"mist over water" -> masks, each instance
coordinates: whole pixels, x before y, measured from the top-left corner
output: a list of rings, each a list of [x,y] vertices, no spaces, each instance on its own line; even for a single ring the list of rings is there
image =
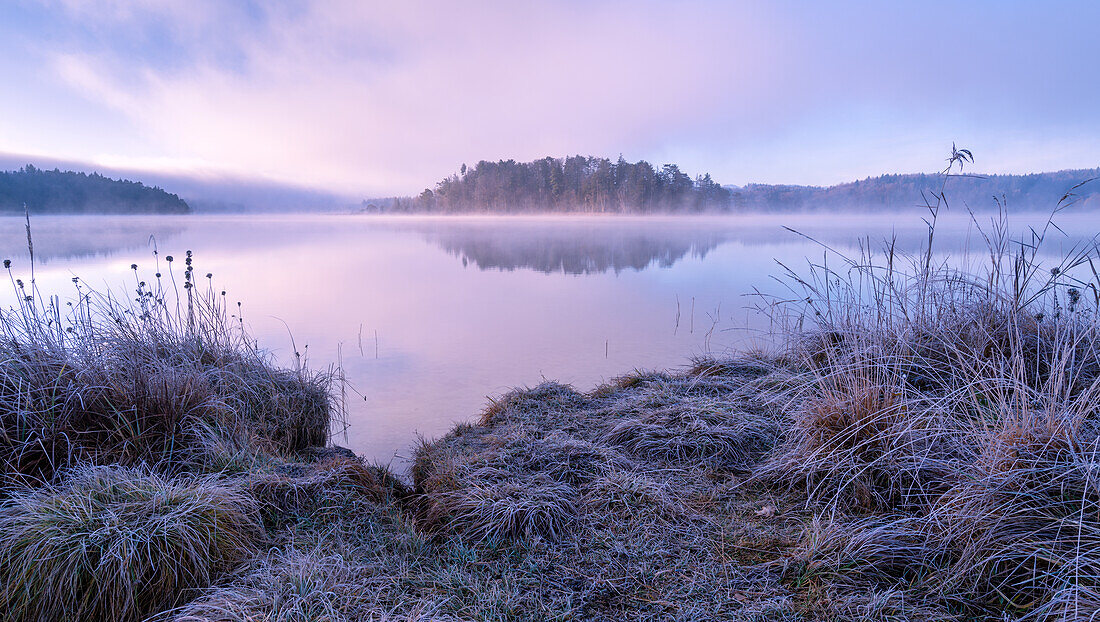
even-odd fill
[[[796,270],[822,258],[825,246],[841,254],[857,255],[859,246],[895,239],[898,250],[916,250],[927,235],[918,210],[900,216],[806,215],[629,218],[617,217],[507,217],[207,216],[159,217],[74,216],[33,218],[37,284],[44,295],[74,296],[72,276],[123,295],[135,285],[130,265],[137,262],[142,279],[152,280],[154,244],[162,257],[194,251],[196,274],[213,273],[214,290],[226,289],[231,302],[242,301],[243,317],[262,345],[289,364],[296,346],[316,368],[341,363],[352,387],[348,436],[335,439],[373,459],[403,461],[419,433],[432,438],[480,412],[490,396],[549,378],[586,389],[636,368],[668,368],[683,365],[694,355],[769,345],[768,318],[753,311],[755,291],[787,295],[772,277],[784,265]],[[935,248],[952,262],[981,256],[985,244],[969,217],[951,215],[940,223]],[[1099,216],[1079,214],[1059,218],[1060,231],[1051,231],[1045,250],[1054,253],[1088,242],[1100,224]],[[29,277],[24,224],[21,218],[0,218],[0,257],[12,259],[14,277]],[[1019,234],[1044,224],[1044,214],[1013,216],[1011,228]],[[6,308],[14,303],[13,292],[4,288],[0,300]]]

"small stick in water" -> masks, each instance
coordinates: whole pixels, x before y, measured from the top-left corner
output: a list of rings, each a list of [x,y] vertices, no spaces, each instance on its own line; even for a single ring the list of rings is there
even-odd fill
[[[680,309],[680,302],[677,293],[676,298],[676,311],[674,331],[675,336],[677,334],[680,321],[681,312]]]

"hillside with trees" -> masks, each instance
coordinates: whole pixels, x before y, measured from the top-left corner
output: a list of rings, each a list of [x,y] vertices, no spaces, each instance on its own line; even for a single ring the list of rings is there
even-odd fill
[[[107,213],[118,214],[141,213],[189,213],[190,207],[180,197],[156,187],[147,186],[140,182],[109,178],[96,173],[89,174],[70,171],[44,170],[28,165],[18,171],[0,172],[0,214],[13,212],[22,213],[25,205],[32,213]]]
[[[884,207],[906,207],[920,204],[923,196],[932,201],[931,193],[939,191],[944,177],[934,174],[891,174],[827,187],[811,186],[753,184],[742,187],[731,187],[731,208],[738,211],[793,211],[862,209]],[[950,204],[981,210],[996,208],[998,201],[1014,210],[1053,208],[1066,193],[1073,193],[1067,200],[1075,208],[1100,209],[1100,181],[1090,182],[1100,176],[1100,168],[1015,175],[979,174],[953,175],[949,181],[947,197]]]
[[[481,161],[472,167],[462,166],[458,173],[442,180],[432,189],[426,189],[417,197],[391,199],[385,205],[386,211],[453,213],[488,212],[499,213],[589,212],[594,213],[646,213],[723,210],[730,206],[730,192],[714,181],[708,173],[693,179],[674,164],[666,164],[658,168],[646,161],[631,163],[621,157],[616,161],[588,156],[572,156],[565,158],[547,158],[524,163],[513,160]]]

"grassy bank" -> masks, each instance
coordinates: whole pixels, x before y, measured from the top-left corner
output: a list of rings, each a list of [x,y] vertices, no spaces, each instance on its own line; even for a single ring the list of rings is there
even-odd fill
[[[586,393],[552,382],[495,397],[478,419],[418,447],[411,472],[401,477],[330,445],[329,433],[341,418],[339,374],[280,368],[247,335],[237,307],[186,261],[180,271],[165,257],[147,283],[136,268],[132,293],[112,297],[88,291],[78,280],[71,308],[12,278],[21,303],[0,316],[0,605],[13,620],[1047,620],[1092,619],[1100,613],[1100,289],[1095,248],[1073,249],[1053,261],[1040,252],[1055,226],[1013,244],[1001,220],[984,229],[989,260],[963,270],[934,253],[939,197],[929,207],[929,248],[908,258],[891,247],[789,273],[790,299],[768,301],[781,339],[773,352],[701,359],[676,372],[636,372]]]

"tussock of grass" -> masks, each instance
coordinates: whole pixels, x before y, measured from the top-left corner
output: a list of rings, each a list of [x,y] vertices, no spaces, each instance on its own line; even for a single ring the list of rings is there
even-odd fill
[[[427,525],[442,524],[448,531],[461,533],[477,541],[510,539],[535,536],[541,536],[556,541],[577,522],[578,514],[575,501],[578,490],[567,483],[556,481],[548,475],[540,473],[519,477],[488,467],[472,471],[469,475],[471,481],[463,482],[462,489],[434,493],[424,517]]]
[[[892,517],[826,521],[816,517],[808,524],[801,550],[794,556],[796,581],[816,581],[858,587],[890,588],[900,584],[910,587],[921,584],[926,578],[942,568],[944,560],[934,544],[930,544],[927,522],[909,517]]]
[[[618,471],[596,480],[590,486],[583,501],[596,516],[603,516],[607,520],[629,521],[643,519],[661,519],[671,521],[684,519],[688,511],[668,488],[668,484],[651,478],[643,473]]]
[[[478,427],[461,427],[451,434],[454,446],[422,446],[413,469],[415,485],[419,491],[428,493],[419,500],[421,522],[430,529],[444,528],[477,540],[496,540],[538,536],[556,539],[575,525],[578,515],[576,500],[580,496],[576,485],[610,469],[612,463],[629,464],[628,460],[582,440],[534,427],[535,422],[549,420],[554,412],[560,413],[573,405],[584,403],[584,398],[569,387],[547,384],[528,392],[514,392],[493,403]],[[495,435],[493,429],[515,430],[515,435]]]
[[[772,544],[798,529],[781,517],[757,515],[755,501],[729,493],[729,483],[751,468],[778,434],[776,402],[782,401],[761,379],[730,362],[724,372],[706,375],[638,373],[582,396],[562,385],[547,384],[498,399],[478,426],[460,426],[445,437],[418,449],[414,470],[418,524],[434,535],[442,547],[462,546],[495,558],[488,572],[514,574],[540,585],[536,608],[508,619],[576,618],[581,619],[725,619],[756,601],[756,593],[785,594],[771,570],[746,571],[733,560],[759,560],[763,536]],[[643,420],[654,423],[662,419],[681,426],[674,441],[657,429],[631,437],[680,448],[675,451],[642,449],[614,430],[624,422]],[[691,434],[683,422],[695,419],[725,433],[719,440]],[[748,528],[762,523],[775,523],[770,529]],[[500,553],[520,560],[506,564]]]
[[[545,382],[532,389],[512,391],[496,400],[492,400],[489,407],[484,411],[479,419],[480,425],[493,425],[497,419],[505,417],[512,421],[523,420],[536,420],[556,414],[567,413],[585,404],[585,397],[569,386],[553,382]]]
[[[260,533],[255,505],[247,495],[213,477],[170,479],[146,471],[120,467],[84,467],[67,473],[59,484],[13,492],[0,508],[0,604],[9,620],[139,620],[192,598],[196,589],[208,587],[212,581],[257,553]]]
[[[49,480],[57,470],[85,461],[176,465],[207,459],[211,428],[226,436],[260,438],[269,450],[295,452],[326,443],[334,416],[341,412],[332,387],[334,374],[278,368],[251,340],[237,316],[230,316],[224,296],[209,286],[199,293],[188,255],[183,292],[158,278],[151,286],[138,279],[130,299],[88,290],[75,278],[76,301],[64,306],[56,296],[46,299],[33,287],[11,277],[20,302],[19,307],[0,311],[0,469],[7,478]]]
[[[1097,420],[1100,310],[1093,247],[1080,248],[1052,261],[1038,254],[1046,235],[1057,230],[1049,223],[1018,244],[1009,241],[1004,219],[983,230],[990,260],[983,266],[958,269],[936,259],[932,249],[942,193],[930,209],[928,245],[915,257],[904,257],[889,244],[877,258],[867,245],[857,259],[840,258],[843,271],[813,265],[808,277],[789,272],[803,307],[779,303],[777,321],[813,328],[789,331],[791,353],[809,371],[811,380],[798,405],[787,438],[756,472],[757,482],[803,496],[808,509],[828,515],[824,528],[809,527],[797,585],[811,610],[849,618],[871,615],[905,619],[926,617],[980,619],[1087,619],[1100,615],[1094,595],[1099,574],[1096,509]],[[873,590],[887,596],[884,608],[860,595]],[[952,165],[970,156],[955,152]]]
[[[1018,610],[1060,601],[1070,594],[1088,594],[1100,584],[1100,523],[1096,518],[1100,505],[1100,482],[1096,481],[1100,462],[1100,440],[1093,429],[1081,430],[1082,421],[1067,420],[1053,413],[1043,413],[1024,421],[1006,421],[989,434],[984,453],[967,469],[930,515],[946,545],[957,551],[958,561],[946,574],[943,581],[954,591],[994,607],[1008,605]],[[1087,598],[1077,605],[1082,618],[1100,614],[1095,599]]]
[[[701,465],[716,469],[746,471],[756,458],[770,447],[777,435],[777,430],[773,422],[756,418],[744,412],[739,417],[726,413],[716,413],[703,410],[650,410],[623,419],[608,430],[604,437],[606,443],[623,448],[631,454],[661,462],[676,465],[682,464]]]
[[[84,342],[55,345],[0,339],[0,359],[5,360],[0,377],[0,410],[5,471],[44,479],[67,464],[90,459],[124,462],[184,462],[197,444],[192,435],[195,427],[202,424],[230,429],[249,429],[282,451],[294,451],[326,442],[333,408],[325,378],[272,369],[262,355],[243,352],[210,352],[221,345],[205,345],[189,337],[165,343],[137,343],[147,336],[94,332],[85,336]]]
[[[259,543],[271,541],[260,524],[261,512],[249,482],[275,472],[325,472],[329,497],[347,481],[362,489],[370,478],[380,491],[384,475],[362,465],[300,464],[312,448],[326,443],[334,418],[341,414],[334,371],[315,373],[298,364],[294,369],[281,369],[248,336],[238,308],[230,315],[224,292],[216,295],[210,283],[200,292],[188,251],[181,283],[172,274],[171,260],[149,285],[134,268],[135,289],[122,296],[90,290],[76,277],[74,301],[42,296],[33,281],[18,280],[6,261],[18,306],[0,310],[0,531],[0,605],[12,620],[140,620],[186,601],[258,553]]]
[[[412,493],[404,483],[385,468],[366,464],[357,457],[330,453],[308,464],[295,463],[281,464],[269,469],[252,471],[243,477],[248,489],[259,504],[266,524],[276,527],[299,521],[322,523],[333,520],[335,514],[343,511],[343,499],[349,497],[368,500],[377,504],[404,501]]]
[[[480,539],[504,539],[535,535],[558,539],[563,531],[579,525],[578,499],[588,499],[608,507],[600,494],[592,494],[593,487],[634,486],[641,472],[675,465],[744,473],[777,436],[777,424],[766,414],[727,409],[730,378],[708,380],[716,394],[704,399],[695,379],[645,374],[630,382],[617,381],[613,390],[599,389],[588,399],[568,387],[548,383],[524,392],[514,392],[494,402],[478,427],[459,427],[441,442],[420,448],[412,474],[421,493],[422,519],[427,526],[461,532]],[[569,414],[568,423],[558,427],[562,414]]]
[[[723,359],[712,356],[698,356],[692,359],[688,375],[696,377],[742,377],[757,378],[765,376],[775,371],[780,367],[773,358],[765,353],[759,352],[741,358],[731,359]]]
[[[733,386],[759,377],[761,368],[752,362],[697,363],[685,376],[676,378],[661,374],[633,376],[630,382],[616,381],[611,385],[617,389],[606,393],[607,403],[602,411],[608,419],[601,441],[613,447],[621,447],[630,454],[659,463],[680,466],[693,466],[732,472],[747,472],[775,444],[780,432],[774,409],[757,407],[746,409],[728,400]]]
[[[962,423],[938,407],[903,387],[876,377],[874,368],[851,366],[848,371],[834,372],[821,380],[796,410],[785,442],[756,472],[757,477],[801,491],[812,505],[831,508],[855,507],[865,510],[887,511],[926,504],[947,489],[950,475],[970,449]]]

